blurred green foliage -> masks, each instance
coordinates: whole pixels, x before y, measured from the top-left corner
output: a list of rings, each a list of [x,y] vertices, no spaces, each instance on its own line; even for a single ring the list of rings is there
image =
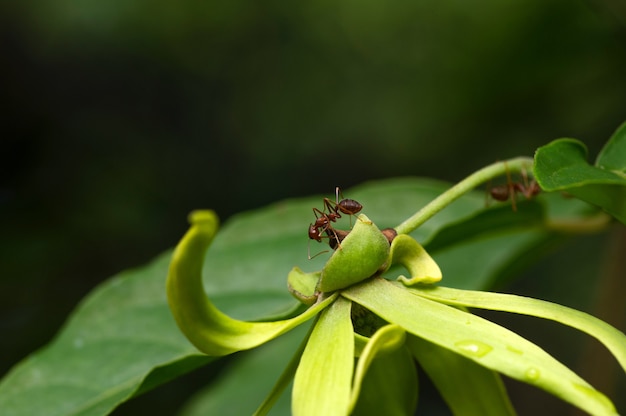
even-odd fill
[[[487,163],[517,155],[531,155],[537,147],[557,137],[568,136],[584,140],[593,156],[623,119],[626,106],[626,7],[605,0],[420,1],[261,2],[76,0],[34,1],[0,4],[0,47],[3,57],[3,135],[0,157],[0,329],[2,333],[0,373],[51,337],[76,302],[98,282],[124,268],[143,263],[175,243],[185,228],[184,216],[194,208],[215,208],[222,218],[284,197],[332,192],[336,184],[346,188],[367,179],[406,175],[423,175],[454,181]]]

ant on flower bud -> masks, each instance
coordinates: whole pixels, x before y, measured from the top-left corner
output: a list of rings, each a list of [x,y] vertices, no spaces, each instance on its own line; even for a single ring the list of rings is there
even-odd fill
[[[334,204],[329,198],[323,198],[324,206],[323,210],[312,208],[314,214],[316,218],[315,222],[309,225],[308,233],[309,239],[321,242],[323,238],[328,238],[330,247],[334,249],[337,247],[341,248],[340,243],[350,231],[336,230],[331,223],[335,222],[342,217],[342,213],[349,216],[355,215],[363,209],[362,205],[354,199],[345,199],[339,187],[336,187],[335,196],[336,196]],[[327,251],[321,252],[312,257],[310,254],[310,245],[308,251],[308,258],[311,259]],[[342,199],[338,200],[341,194]]]

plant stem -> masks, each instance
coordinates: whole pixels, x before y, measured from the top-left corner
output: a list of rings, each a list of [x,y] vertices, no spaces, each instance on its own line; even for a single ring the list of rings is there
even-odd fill
[[[395,228],[398,234],[407,234],[411,232],[421,225],[437,213],[463,195],[478,186],[496,177],[504,175],[508,172],[511,173],[518,173],[531,171],[533,163],[533,159],[529,157],[518,157],[489,165],[479,170],[467,177],[433,200],[409,218]]]

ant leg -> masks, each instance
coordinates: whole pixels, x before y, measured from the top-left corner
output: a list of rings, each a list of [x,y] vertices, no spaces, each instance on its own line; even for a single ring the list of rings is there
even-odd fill
[[[529,184],[527,172],[525,168],[523,166],[521,172],[524,188],[528,188],[529,186]]]
[[[505,168],[507,180],[507,185],[509,193],[511,200],[512,209],[515,213],[517,211],[516,204],[516,190],[514,185],[511,179],[510,173],[506,164],[506,162],[504,162],[505,164]]]
[[[336,192],[335,190],[336,198],[336,202],[335,200],[336,205],[339,205],[339,200],[340,202],[339,196],[341,196],[341,199],[344,199],[342,191],[341,191],[339,186],[336,186]]]
[[[326,214],[318,209],[314,207],[312,209],[316,218],[317,219],[326,216]]]
[[[324,198],[324,209],[329,211],[327,215],[330,220],[334,222],[341,217],[339,210],[337,205],[333,206],[331,201],[327,198]]]
[[[523,168],[521,173],[523,178],[523,186],[519,186],[519,191],[524,195],[526,199],[530,199],[535,196],[541,191],[537,183],[534,179],[529,181],[527,173],[525,168]]]
[[[321,254],[328,252],[328,250],[325,250],[318,253],[313,256],[311,256],[310,251],[310,240],[309,240],[307,248],[308,259],[310,260],[316,257]]]

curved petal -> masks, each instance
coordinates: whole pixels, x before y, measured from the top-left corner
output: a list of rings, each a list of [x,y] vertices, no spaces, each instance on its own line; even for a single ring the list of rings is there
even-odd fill
[[[428,284],[437,282],[442,279],[442,273],[438,265],[420,244],[413,238],[406,234],[401,234],[395,237],[391,245],[391,264],[400,264],[406,268],[409,272],[410,278],[401,276],[397,279],[408,286],[420,283]]]
[[[508,312],[532,316],[552,320],[579,330],[592,336],[602,343],[616,358],[626,372],[626,335],[607,323],[586,313],[557,304],[541,300],[516,295],[477,291],[462,290],[444,287],[434,287],[432,288],[411,288],[410,290],[419,295],[439,302],[453,305]]]
[[[167,292],[170,309],[181,331],[199,350],[209,355],[225,355],[241,350],[253,348],[274,338],[314,316],[335,299],[336,295],[323,299],[295,318],[273,322],[249,322],[233,319],[219,311],[206,296],[202,283],[201,272],[206,251],[210,245],[218,229],[218,219],[214,211],[193,211],[189,218],[191,226],[174,251],[170,265],[167,280]]]
[[[351,302],[340,297],[321,313],[316,323],[303,353],[295,375],[292,396],[292,411],[294,415],[304,415],[345,416],[349,405],[354,363],[354,344],[353,327],[351,321]]]
[[[374,359],[381,354],[383,355],[396,350],[404,344],[405,336],[405,331],[399,325],[386,325],[374,333],[374,334],[368,341],[360,355],[355,372],[351,398],[351,402],[350,409],[353,409],[356,404],[360,394],[363,381],[368,370]]]
[[[289,293],[302,303],[308,306],[313,305],[317,299],[316,288],[321,272],[315,272],[309,273],[303,272],[299,267],[295,267],[289,272],[287,280]]]
[[[483,366],[499,372],[526,383],[534,385],[594,415],[616,415],[615,408],[610,400],[569,369],[536,345],[511,331],[485,319],[446,305],[422,297],[395,283],[376,278],[342,291],[342,296],[362,305],[389,322],[402,326],[406,331],[426,340],[464,356]]]
[[[369,415],[402,416],[415,414],[418,398],[418,376],[415,361],[404,344],[399,349],[375,356],[362,383],[360,395],[352,413],[354,415]]]

